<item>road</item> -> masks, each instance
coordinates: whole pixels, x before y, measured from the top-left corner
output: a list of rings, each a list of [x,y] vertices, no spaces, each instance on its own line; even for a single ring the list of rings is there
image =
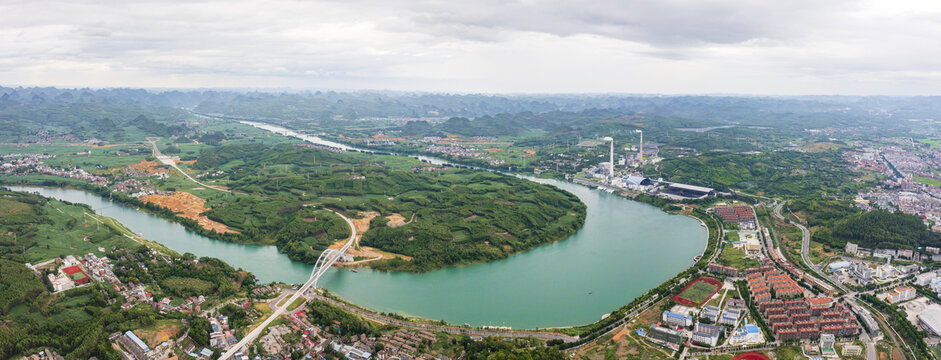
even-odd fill
[[[230,192],[229,190],[219,188],[199,182],[199,181],[192,177],[177,166],[173,158],[163,155],[159,150],[154,139],[150,138],[146,140],[152,144],[152,149],[153,155],[157,158],[159,162],[163,164],[171,167],[175,169],[182,174],[187,178],[193,182],[207,188],[219,191]]]
[[[774,209],[773,213],[779,219],[787,221],[800,229],[802,233],[801,258],[804,263],[816,276],[825,281],[829,279],[820,268],[818,264],[814,264],[809,258],[809,251],[811,235],[808,229],[798,222],[787,219],[782,215],[781,211],[785,203],[781,201]],[[852,292],[838,281],[829,281],[839,289],[845,293],[849,293]]]
[[[459,327],[442,325],[418,323],[384,316],[334,299],[314,294],[313,298],[329,303],[334,306],[338,307],[366,318],[384,324],[390,324],[398,327],[422,330],[479,336],[504,338],[509,337],[515,338],[524,337],[534,337],[543,340],[561,340],[565,342],[572,342],[578,338],[562,334],[545,332],[523,331],[509,331],[489,330]]]
[[[330,267],[337,259],[351,247],[357,235],[356,229],[351,219],[341,213],[328,209],[326,209],[335,213],[346,221],[351,231],[351,235],[343,247],[328,260],[324,262],[324,265],[313,274],[310,279],[289,298],[286,304],[291,304],[315,285],[317,281]],[[286,308],[278,307],[265,321],[251,331],[241,340],[224,353],[219,359],[226,360],[230,358],[241,349],[245,348],[255,340],[268,326],[272,322],[285,312]]]
[[[875,341],[873,341],[868,332],[864,330],[860,336],[860,340],[866,345],[866,350],[865,354],[867,360],[877,360],[877,354],[875,346]]]

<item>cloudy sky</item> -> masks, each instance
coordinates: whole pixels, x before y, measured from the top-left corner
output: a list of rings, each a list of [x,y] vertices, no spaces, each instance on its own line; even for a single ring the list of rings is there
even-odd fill
[[[372,89],[501,93],[596,93],[941,94],[941,1],[761,0],[466,1],[392,0],[284,1],[190,1],[0,0],[0,85],[180,88],[233,87],[239,88]]]

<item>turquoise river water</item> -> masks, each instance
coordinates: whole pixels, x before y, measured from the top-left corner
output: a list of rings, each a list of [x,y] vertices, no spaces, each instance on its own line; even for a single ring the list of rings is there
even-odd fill
[[[508,326],[519,329],[567,326],[593,322],[691,265],[695,256],[701,253],[706,243],[706,231],[696,219],[664,213],[655,207],[625,199],[612,194],[561,181],[539,179],[544,182],[574,193],[588,206],[584,227],[566,240],[550,244],[495,262],[448,268],[423,274],[401,273],[386,273],[363,269],[355,273],[334,268],[319,281],[320,286],[349,301],[373,310],[443,320],[457,324]],[[97,213],[114,218],[131,229],[178,252],[215,257],[252,272],[263,282],[276,281],[301,284],[309,277],[311,266],[290,260],[273,246],[242,245],[210,239],[188,231],[180,225],[130,207],[111,202],[96,195],[78,190],[14,186],[15,190],[36,192],[53,198],[90,205]]]

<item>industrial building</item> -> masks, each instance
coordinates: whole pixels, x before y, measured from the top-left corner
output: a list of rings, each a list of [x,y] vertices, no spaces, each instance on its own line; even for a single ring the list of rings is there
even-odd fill
[[[631,175],[629,175],[622,177],[623,182],[627,185],[642,186],[650,186],[654,185],[654,181],[649,178]]]
[[[663,193],[683,198],[694,199],[701,199],[710,196],[715,196],[715,190],[711,188],[678,183],[666,183],[667,187],[663,192]]]
[[[136,359],[147,359],[146,355],[150,350],[149,346],[145,343],[132,331],[129,330],[124,333],[124,335],[117,338],[117,340],[127,351],[131,352]]]
[[[917,316],[919,322],[927,331],[936,336],[941,336],[941,310],[935,309],[930,309],[918,315]]]
[[[652,325],[647,335],[649,337],[658,340],[675,344],[681,344],[683,341],[683,339],[679,332],[674,330],[655,325]]]
[[[837,261],[839,262],[834,262],[828,265],[829,272],[833,272],[838,271],[845,268],[850,268],[852,264],[848,261]]]

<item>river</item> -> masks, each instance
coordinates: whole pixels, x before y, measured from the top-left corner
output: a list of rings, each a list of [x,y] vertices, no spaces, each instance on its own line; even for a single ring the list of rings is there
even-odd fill
[[[317,285],[349,301],[372,310],[442,320],[456,324],[507,326],[520,329],[569,326],[595,322],[604,314],[625,304],[694,263],[693,258],[701,253],[706,245],[707,231],[697,220],[684,216],[668,214],[655,207],[575,184],[551,179],[531,179],[572,192],[588,206],[584,227],[567,239],[547,245],[494,262],[449,268],[421,274],[380,272],[360,268],[357,273],[346,270],[333,269],[322,278]],[[188,231],[183,226],[79,190],[30,187],[13,187],[72,202],[88,204],[98,213],[115,219],[146,238],[163,244],[175,251],[219,258],[232,265],[253,272],[262,282],[277,281],[302,284],[309,276],[312,266],[290,260],[273,246],[244,245],[210,239]]]

